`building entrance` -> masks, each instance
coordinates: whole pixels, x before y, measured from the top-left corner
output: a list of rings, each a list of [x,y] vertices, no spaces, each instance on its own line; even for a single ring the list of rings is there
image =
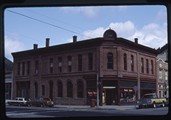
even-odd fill
[[[116,94],[117,96],[116,92],[116,88],[112,88],[108,89],[103,89],[103,93],[102,97],[103,101],[102,99],[103,104],[107,105],[111,105],[116,103]]]
[[[110,105],[113,104],[114,94],[113,90],[111,89],[107,89],[106,91],[105,89],[106,95],[106,105]]]

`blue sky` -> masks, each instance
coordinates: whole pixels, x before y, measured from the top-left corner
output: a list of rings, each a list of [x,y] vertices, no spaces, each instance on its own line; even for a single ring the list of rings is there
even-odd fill
[[[41,48],[45,46],[45,39],[50,37],[50,45],[57,45],[67,43],[72,41],[72,36],[77,35],[78,40],[84,40],[97,37],[102,37],[105,30],[111,28],[116,31],[118,37],[122,37],[133,41],[136,36],[139,40],[139,43],[145,45],[149,47],[156,48],[161,47],[167,43],[167,12],[165,6],[156,6],[115,6],[77,7],[46,7],[32,8],[34,7],[26,8],[9,8],[5,10],[5,56],[12,61],[14,61],[10,53],[20,51],[31,49],[33,48],[33,44],[38,44],[38,47]]]

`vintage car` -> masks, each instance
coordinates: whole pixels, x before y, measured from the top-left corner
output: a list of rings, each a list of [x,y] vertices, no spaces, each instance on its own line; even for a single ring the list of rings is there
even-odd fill
[[[165,107],[166,105],[166,98],[158,98],[156,93],[151,93],[147,94],[144,94],[142,98],[138,100],[137,101],[137,108],[151,107],[155,108],[159,106]]]
[[[43,107],[53,107],[54,106],[54,102],[49,98],[38,98],[40,99],[31,100],[29,101],[28,106],[32,106]]]
[[[16,97],[16,99],[14,100],[8,100],[7,103],[9,105],[24,106],[28,106],[28,104],[30,100],[22,97]]]

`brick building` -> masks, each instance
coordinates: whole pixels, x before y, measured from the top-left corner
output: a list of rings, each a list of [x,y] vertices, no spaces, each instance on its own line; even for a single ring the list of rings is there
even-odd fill
[[[43,48],[38,48],[38,44],[34,44],[33,49],[14,53],[12,53],[14,60],[14,97],[19,96],[28,97],[32,99],[42,96],[52,98],[56,104],[89,104],[90,99],[96,98],[97,93],[96,90],[100,91],[99,92],[99,98],[100,104],[109,104],[107,105],[116,104],[129,103],[135,101],[135,90],[134,92],[135,85],[138,89],[136,92],[138,98],[145,93],[150,92],[156,92],[156,81],[157,77],[156,72],[156,58],[157,52],[156,50],[139,44],[137,39],[135,39],[135,42],[130,41],[123,38],[118,38],[116,32],[110,29],[105,31],[103,37],[95,38],[82,41],[78,41],[76,36],[73,37],[73,42],[54,46],[49,46],[49,38],[46,39],[46,46]]]

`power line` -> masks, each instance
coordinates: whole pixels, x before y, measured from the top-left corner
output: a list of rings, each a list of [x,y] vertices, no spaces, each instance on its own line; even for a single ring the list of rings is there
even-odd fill
[[[25,10],[31,13],[37,14],[51,20],[54,20],[56,22],[57,21],[63,24],[76,28],[83,31],[83,29],[75,25],[71,24],[70,24],[66,22],[60,21],[62,20],[55,19],[46,15],[42,14],[39,12],[34,11],[29,9],[30,10],[27,9]],[[90,37],[85,35],[81,35],[89,38],[92,38]],[[97,36],[99,34],[93,33],[94,34]],[[78,32],[77,31],[77,33],[78,33]]]
[[[76,28],[80,30],[84,30],[83,29],[75,25],[67,23],[67,22],[62,21],[58,19],[53,18],[43,14],[42,13],[31,10],[25,10],[31,13],[33,13],[37,15],[37,14],[51,20],[54,20],[56,22],[57,21],[63,24],[65,24],[72,27]]]
[[[56,25],[43,21],[29,16],[16,12],[15,11],[7,10],[8,11],[15,14],[28,18],[34,20],[38,22],[45,23],[43,24],[49,25],[53,27],[61,29],[69,32],[74,33],[79,35],[84,36],[88,38],[92,38],[91,37],[83,35],[83,34],[70,30]]]

